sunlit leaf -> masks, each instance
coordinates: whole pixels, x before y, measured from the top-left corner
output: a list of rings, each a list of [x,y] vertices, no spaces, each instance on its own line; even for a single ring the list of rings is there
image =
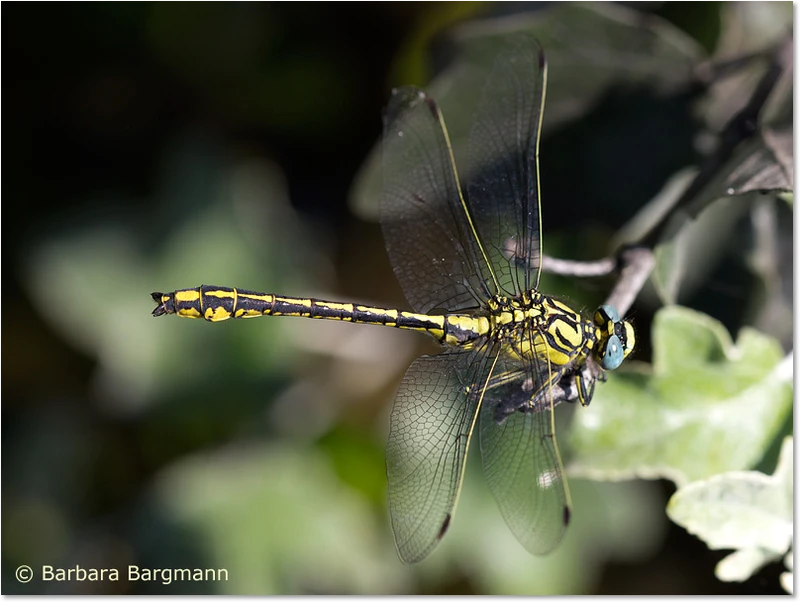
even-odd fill
[[[609,376],[609,381],[598,387],[592,405],[576,413],[568,438],[575,456],[569,468],[571,473],[601,480],[616,480],[637,477],[671,479],[679,485],[726,471],[750,469],[762,456],[785,421],[792,406],[792,357],[785,358],[776,341],[749,328],[742,329],[735,345],[723,326],[712,318],[685,308],[674,306],[659,310],[653,328],[653,367],[635,364]]]
[[[772,477],[756,471],[732,471],[694,482],[679,489],[670,500],[667,511],[670,518],[707,543],[710,549],[732,549],[736,551],[718,563],[716,574],[722,581],[744,581],[768,562],[779,560],[791,546],[793,537],[793,438],[784,439],[778,464]]]

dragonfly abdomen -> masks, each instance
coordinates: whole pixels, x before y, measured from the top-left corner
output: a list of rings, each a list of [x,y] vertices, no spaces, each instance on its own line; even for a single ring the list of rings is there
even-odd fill
[[[488,331],[488,320],[484,317],[459,314],[430,315],[351,303],[334,302],[310,298],[291,297],[220,286],[203,285],[194,288],[177,290],[171,293],[151,293],[158,306],[153,311],[154,316],[173,314],[188,318],[200,318],[213,322],[235,319],[265,316],[287,316],[334,320],[385,326],[428,333],[442,343],[453,346],[465,345]]]

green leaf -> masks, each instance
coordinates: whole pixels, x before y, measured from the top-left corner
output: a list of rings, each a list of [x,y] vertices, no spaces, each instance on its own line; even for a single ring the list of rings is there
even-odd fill
[[[792,371],[791,356],[782,360],[782,350],[775,340],[749,328],[743,329],[735,346],[723,325],[706,315],[673,305],[657,312],[653,328],[654,363],[651,367],[641,364],[633,364],[609,376],[608,383],[598,386],[592,406],[576,412],[568,440],[574,454],[569,470],[573,474],[600,480],[619,480],[637,477],[670,479],[680,485],[726,471],[750,469],[763,455],[785,421],[792,406]]]
[[[144,226],[142,216],[110,214],[104,207],[119,204],[114,198],[102,198],[76,216],[73,223],[33,236],[22,277],[26,291],[44,319],[70,343],[98,362],[97,384],[106,392],[98,397],[118,411],[134,413],[201,382],[206,389],[213,380],[236,370],[261,376],[270,370],[280,374],[291,352],[292,336],[276,341],[280,328],[216,328],[175,319],[153,319],[151,291],[220,283],[255,289],[264,286],[309,293],[309,282],[316,279],[316,291],[324,287],[323,273],[307,275],[299,266],[319,265],[324,254],[320,241],[291,208],[283,175],[278,168],[266,161],[231,163],[217,142],[185,136],[166,153],[157,193],[159,210]],[[218,346],[227,350],[218,354],[198,352]],[[189,362],[178,349],[195,350]]]
[[[230,580],[218,582],[219,593],[238,595],[295,592],[393,593],[409,587],[409,570],[398,561],[383,519],[363,497],[340,482],[322,453],[287,442],[268,444],[241,444],[193,456],[171,465],[155,482],[150,498],[157,513],[179,530],[197,534],[197,553],[212,565],[227,568]],[[172,550],[153,533],[141,533],[142,543],[163,567],[173,564]]]
[[[783,443],[777,468],[771,477],[756,471],[732,471],[690,484],[679,489],[672,497],[666,510],[671,519],[707,543],[710,549],[732,549],[737,550],[717,564],[716,576],[723,581],[744,581],[767,563],[780,559],[788,550],[792,543],[793,533],[793,438],[787,437]]]

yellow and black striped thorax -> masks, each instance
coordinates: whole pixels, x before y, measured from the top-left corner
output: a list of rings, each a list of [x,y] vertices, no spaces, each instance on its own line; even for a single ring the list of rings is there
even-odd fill
[[[492,336],[503,342],[507,353],[521,360],[546,360],[556,366],[564,366],[574,363],[578,358],[591,352],[597,340],[598,330],[592,322],[557,299],[532,290],[514,298],[495,296],[489,300],[488,305],[492,318]]]
[[[552,367],[561,368],[580,367],[590,354],[603,369],[616,369],[631,352],[635,344],[634,330],[630,322],[621,320],[613,306],[602,305],[590,320],[557,299],[532,290],[514,298],[494,296],[487,303],[490,313],[490,335],[502,343],[507,354],[524,361],[547,361]]]

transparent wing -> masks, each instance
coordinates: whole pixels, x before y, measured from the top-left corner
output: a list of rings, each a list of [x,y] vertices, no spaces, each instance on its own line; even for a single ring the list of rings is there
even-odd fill
[[[486,479],[507,524],[522,545],[532,554],[544,554],[554,549],[562,539],[569,520],[569,495],[554,434],[552,403],[542,406],[536,411],[520,412],[553,377],[542,364],[538,364],[539,374],[531,374],[531,364],[525,365],[511,361],[500,361],[492,378],[494,383],[486,393],[480,413],[480,437],[483,466]]]
[[[388,497],[393,531],[400,558],[406,562],[418,562],[429,554],[446,532],[455,509],[462,481],[469,442],[475,425],[481,398],[480,394],[491,372],[494,361],[490,350],[483,348],[473,352],[455,351],[419,358],[411,364],[402,382],[392,410],[387,455]]]
[[[381,222],[389,256],[406,298],[415,310],[425,314],[436,307],[451,311],[481,306],[497,289],[464,205],[444,123],[437,105],[420,90],[412,87],[403,87],[393,91],[386,115],[383,142],[383,185],[381,199]]]
[[[540,202],[538,152],[546,84],[546,64],[542,49],[531,36],[520,35],[511,38],[505,51],[498,55],[484,88],[470,135],[468,151],[469,158],[468,195],[470,208],[480,237],[503,292],[512,296],[537,287],[541,262]]]

